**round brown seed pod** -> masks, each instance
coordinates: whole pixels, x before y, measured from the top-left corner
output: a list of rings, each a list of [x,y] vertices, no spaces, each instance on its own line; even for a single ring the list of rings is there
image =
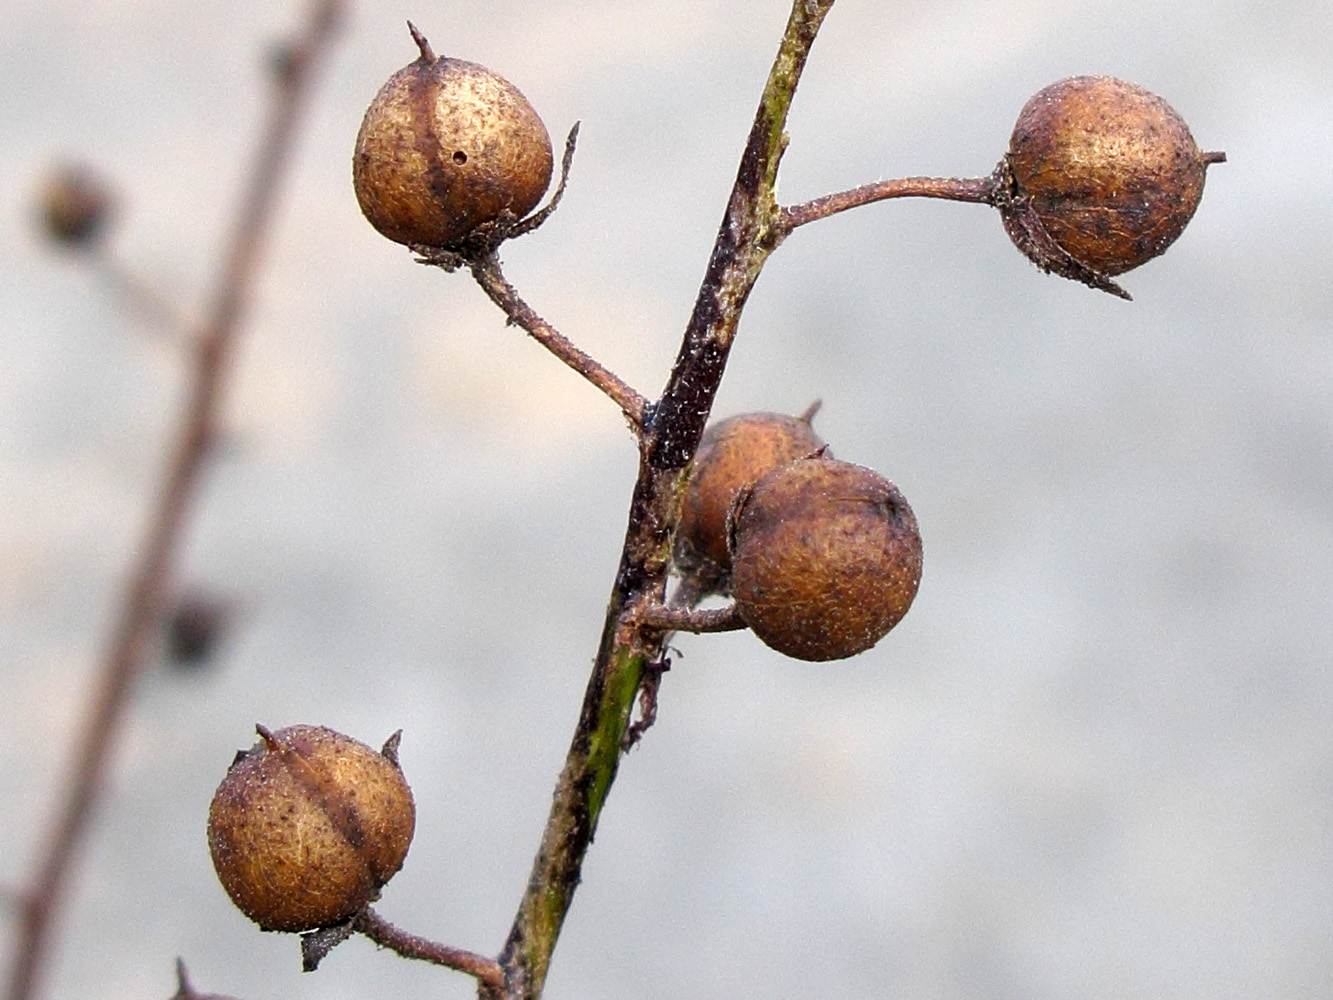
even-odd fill
[[[1184,121],[1162,98],[1136,85],[1108,76],[1081,76],[1062,80],[1036,93],[1020,112],[1001,171],[1003,188],[1000,205],[1006,229],[1016,245],[1041,268],[1125,295],[1108,277],[1123,273],[1164,252],[1180,235],[1201,201],[1207,165],[1225,160],[1225,154],[1201,152]]]
[[[397,735],[380,752],[325,727],[298,725],[272,732],[258,726],[262,740],[239,754],[214,795],[208,818],[208,841],[215,870],[232,901],[264,930],[297,932],[333,925],[351,917],[377,897],[382,886],[400,869],[410,844],[415,824],[414,801],[396,760]]]
[[[38,196],[38,209],[43,230],[55,243],[72,248],[86,248],[97,242],[103,234],[113,211],[115,197],[109,184],[90,168],[67,164],[52,172],[43,183]]]
[[[705,430],[689,474],[674,542],[673,559],[679,572],[712,582],[723,589],[732,564],[726,537],[726,517],[738,492],[775,467],[816,452],[825,445],[810,426],[817,403],[803,416],[793,417],[766,411],[735,415],[712,424]]]
[[[208,593],[195,592],[182,595],[165,620],[165,652],[167,660],[172,666],[184,670],[195,669],[205,666],[213,658],[234,617],[235,609],[231,602]]]
[[[506,79],[478,64],[434,55],[425,39],[412,29],[422,53],[419,58],[393,75],[377,94],[366,113],[357,138],[353,163],[353,184],[363,214],[380,233],[398,243],[429,248],[453,248],[483,224],[495,222],[507,213],[518,220],[536,206],[549,185],[553,168],[552,145],[545,126],[525,97]]]
[[[918,590],[922,565],[922,543],[914,513],[895,485],[871,469],[825,457],[803,458],[773,470],[738,496],[731,518],[732,592],[741,617],[767,646],[798,659],[818,662],[849,657],[872,647],[906,614]]]

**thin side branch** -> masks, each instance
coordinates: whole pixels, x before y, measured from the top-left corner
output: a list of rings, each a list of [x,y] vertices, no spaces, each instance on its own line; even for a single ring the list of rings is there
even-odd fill
[[[737,606],[733,604],[723,608],[703,610],[667,605],[649,605],[631,613],[631,623],[639,627],[700,634],[743,630],[749,627],[740,615]]]
[[[122,301],[131,312],[148,324],[176,339],[185,340],[193,326],[178,306],[151,286],[109,250],[98,246],[87,260],[113,294]]]
[[[158,623],[187,517],[202,471],[217,434],[216,426],[237,330],[252,289],[261,251],[274,221],[277,196],[318,63],[327,50],[341,9],[340,0],[315,0],[292,54],[291,72],[279,78],[274,103],[217,281],[213,302],[197,340],[193,381],[178,424],[179,432],[113,627],[78,741],[72,772],[28,889],[14,936],[13,956],[6,996],[11,1000],[30,1000],[49,956],[56,919],[67,894],[74,860],[106,781],[119,727],[129,702],[133,682],[145,664],[148,641]]]
[[[491,300],[504,311],[510,323],[519,326],[563,362],[590,382],[618,405],[637,434],[641,429],[648,400],[607,368],[581,350],[533,310],[504,277],[498,257],[492,253],[466,263],[475,279]]]
[[[930,198],[991,205],[995,203],[996,179],[991,176],[980,178],[946,178],[912,177],[886,180],[831,194],[800,204],[781,209],[780,227],[784,238],[797,227],[852,209],[887,199],[909,197]]]
[[[443,945],[401,930],[383,918],[368,906],[355,918],[354,929],[372,940],[377,944],[409,959],[424,961],[459,971],[475,978],[484,986],[499,990],[504,985],[504,971],[495,960],[472,952]]]

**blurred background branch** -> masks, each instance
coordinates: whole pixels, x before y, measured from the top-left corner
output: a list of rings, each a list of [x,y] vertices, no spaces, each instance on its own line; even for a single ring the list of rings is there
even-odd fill
[[[201,476],[218,435],[218,424],[234,347],[266,242],[276,218],[277,201],[315,75],[328,51],[341,11],[341,0],[312,0],[305,24],[287,49],[274,77],[273,105],[224,253],[211,304],[192,349],[194,359],[177,438],[123,594],[75,747],[71,773],[56,806],[56,817],[40,844],[40,857],[21,892],[6,994],[9,1000],[28,1000],[38,992],[79,852],[105,786],[123,719],[131,700],[134,682],[146,663],[171,590],[181,542]],[[92,237],[75,228],[69,235]]]

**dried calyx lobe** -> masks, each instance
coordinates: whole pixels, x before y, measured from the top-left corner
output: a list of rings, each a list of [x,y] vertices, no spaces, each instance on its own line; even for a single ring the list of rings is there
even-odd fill
[[[1006,229],[1016,246],[1040,268],[1126,298],[1130,297],[1111,279],[1164,252],[1182,232],[1200,203],[1208,164],[1225,161],[1225,154],[1201,152],[1184,121],[1165,101],[1145,89],[1112,77],[1085,76],[1064,79],[1040,91],[1025,105],[1014,128],[1008,152],[996,171],[997,201]]]
[[[357,138],[353,164],[354,186],[361,209],[373,226],[390,240],[414,247],[436,249],[462,248],[483,227],[505,227],[534,209],[549,185],[553,169],[552,147],[545,125],[525,97],[503,77],[475,63],[434,55],[424,37],[412,29],[422,55],[390,78],[368,108]]]
[[[378,896],[381,887],[400,869],[414,833],[415,803],[396,761],[396,737],[380,752],[322,726],[294,726],[271,733],[259,726],[261,741],[239,754],[214,796],[207,823],[210,852],[219,878],[234,903],[265,930],[302,932],[347,920]]]

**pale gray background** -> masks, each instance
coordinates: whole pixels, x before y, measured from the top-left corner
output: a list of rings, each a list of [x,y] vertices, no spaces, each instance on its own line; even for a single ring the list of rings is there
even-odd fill
[[[784,660],[747,635],[682,640],[656,729],[624,763],[548,983],[557,998],[1302,998],[1333,996],[1333,673],[1333,351],[1329,235],[1333,203],[1333,15],[1328,3],[840,0],[818,42],[794,110],[781,194],[788,202],[897,173],[987,173],[1028,95],[1070,73],[1116,73],[1165,95],[1208,149],[1225,149],[1195,221],[1168,255],[1125,277],[1132,305],[1039,273],[1014,251],[988,209],[931,202],[881,205],[798,232],[771,262],[752,299],[717,410],[800,409],[822,395],[819,428],[842,457],[874,466],[899,483],[919,514],[928,555],[920,597],[907,621],[868,655],[821,667]],[[246,610],[217,670],[193,679],[156,671],[144,678],[70,909],[49,996],[143,1000],[172,992],[172,959],[184,955],[199,987],[248,999],[473,995],[469,980],[348,943],[314,977],[299,974],[295,940],[252,930],[216,885],[201,832],[211,792],[255,723],[323,722],[371,742],[404,728],[402,758],[420,806],[417,841],[381,909],[409,929],[488,952],[499,948],[521,891],[581,696],[621,540],[635,451],[614,408],[523,338],[465,277],[421,269],[362,222],[349,187],[350,148],[364,107],[384,78],[414,55],[402,22],[411,16],[441,51],[487,63],[522,87],[557,136],[581,118],[582,144],[566,204],[544,231],[507,249],[509,273],[541,312],[646,393],[657,394],[677,344],[787,10],[783,0],[388,2],[358,5],[316,103],[245,340],[229,413],[236,444],[212,471],[190,540],[185,576],[239,596]],[[16,880],[35,851],[157,471],[181,379],[179,357],[107,298],[95,279],[34,239],[27,202],[44,165],[59,154],[91,157],[120,182],[128,203],[114,243],[148,278],[197,305],[262,115],[260,51],[299,11],[274,0],[6,0],[0,37],[0,883]]]

